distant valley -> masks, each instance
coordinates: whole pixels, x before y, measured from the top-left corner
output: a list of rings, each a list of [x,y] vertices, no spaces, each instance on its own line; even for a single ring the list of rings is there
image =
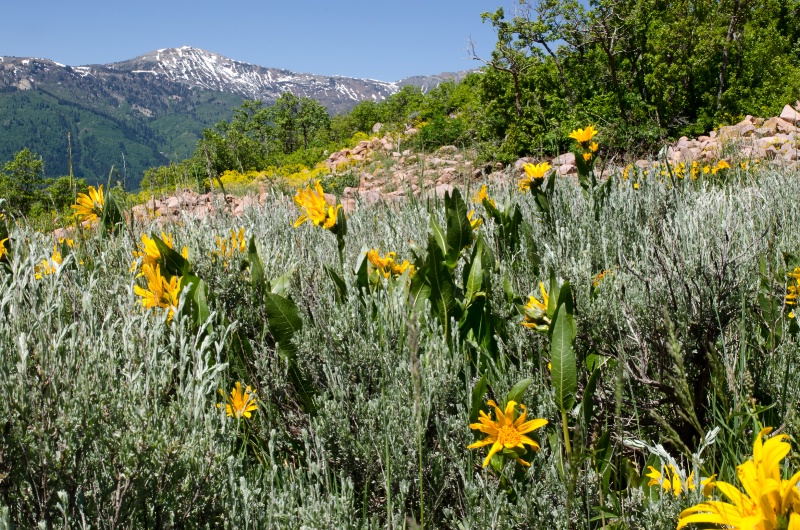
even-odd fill
[[[191,155],[203,129],[231,116],[233,109],[247,99],[259,99],[269,104],[286,91],[318,100],[333,113],[344,112],[363,100],[381,101],[407,84],[427,90],[447,79],[460,79],[464,73],[417,76],[395,82],[306,74],[244,63],[210,52],[186,46],[150,52],[130,60],[103,65],[67,66],[46,59],[0,57],[0,162],[11,159],[16,152],[26,146],[44,157],[46,176],[53,177],[68,174],[68,133],[71,139],[74,174],[91,182],[105,182],[113,165],[129,188],[135,188],[147,168],[179,160]]]

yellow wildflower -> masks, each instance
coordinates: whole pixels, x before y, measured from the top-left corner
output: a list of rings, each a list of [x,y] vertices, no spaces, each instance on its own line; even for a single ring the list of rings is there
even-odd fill
[[[592,142],[589,147],[589,148],[593,154],[594,153],[597,152],[599,148],[599,144],[596,142]]]
[[[483,219],[479,217],[473,220],[474,210],[472,210],[468,213],[467,217],[470,223],[472,230],[476,230],[482,225]]]
[[[488,405],[494,408],[496,420],[492,420],[491,416],[480,410],[479,423],[470,424],[470,428],[485,433],[487,437],[468,446],[468,449],[480,448],[488,445],[492,445],[483,463],[483,467],[487,466],[495,454],[504,449],[525,449],[525,444],[535,451],[541,449],[538,443],[525,435],[548,424],[547,419],[535,419],[527,421],[527,408],[523,405],[519,405],[522,412],[515,420],[516,413],[515,408],[517,404],[514,400],[508,402],[505,411],[501,410],[493,400],[489,400]],[[515,455],[514,460],[525,466],[531,465]]]
[[[685,482],[681,480],[679,473],[673,464],[670,464],[663,468],[663,474],[652,466],[647,466],[651,473],[645,474],[650,479],[648,486],[660,485],[663,490],[668,493],[672,492],[676,498],[683,492],[695,489],[693,470],[687,478]]]
[[[147,265],[153,267],[160,263],[162,258],[154,239],[149,238],[146,234],[141,234],[141,243],[137,244],[139,251],[132,251],[134,258],[142,258],[142,266]],[[161,239],[168,248],[173,249],[173,237],[169,234],[165,234],[162,230],[161,235]],[[181,256],[188,260],[188,250],[185,245],[181,251]],[[131,272],[137,270],[135,261],[132,265]]]
[[[218,392],[226,398],[225,410],[228,417],[235,417],[239,420],[241,417],[250,418],[252,412],[257,410],[256,396],[250,385],[243,389],[241,382],[237,381],[229,396],[226,396],[221,388]],[[222,404],[217,404],[217,408],[221,408]]]
[[[716,166],[718,170],[731,168],[730,167],[730,165],[727,161],[723,160],[719,160]]]
[[[523,310],[524,319],[521,324],[530,329],[535,329],[539,331],[547,331],[550,320],[546,315],[549,302],[549,297],[543,282],[540,282],[539,287],[542,298],[541,302],[533,295],[529,295],[529,300]]]
[[[472,198],[473,203],[482,204],[484,200],[488,201],[488,202],[492,207],[496,207],[495,201],[488,196],[487,189],[487,185],[483,185],[476,193]]]
[[[628,179],[629,173],[633,167],[633,166],[631,163],[624,168],[622,176],[624,181]]]
[[[706,497],[711,497],[714,488],[716,483],[715,479],[716,479],[717,475],[715,474],[702,480],[701,483],[703,494]]]
[[[704,174],[708,174],[711,170],[710,166],[708,165],[707,165],[703,167],[703,170]]]
[[[392,269],[392,265],[396,256],[395,252],[387,252],[384,257],[381,257],[377,249],[374,249],[367,252],[367,258],[373,269],[381,273],[385,277],[387,278],[391,276]]]
[[[0,241],[0,261],[5,256],[9,254],[8,249],[7,251],[6,245],[9,240],[9,238],[5,238],[1,240]]]
[[[230,239],[223,238],[219,236],[216,237],[215,243],[219,250],[212,252],[212,256],[227,258],[233,257],[235,253],[244,253],[247,249],[247,242],[245,236],[245,230],[243,226],[238,232],[230,229]],[[225,262],[225,266],[227,266],[227,262]]]
[[[176,276],[171,277],[169,281],[162,276],[158,263],[153,267],[146,263],[142,267],[142,274],[145,278],[147,283],[147,289],[138,286],[134,286],[134,290],[135,294],[141,297],[140,303],[145,308],[151,309],[158,308],[168,309],[168,322],[172,319],[175,311],[177,310],[180,297],[180,278]]]
[[[587,162],[590,161],[592,157],[592,153],[585,153],[582,155],[583,159]]]
[[[639,188],[639,183],[637,182],[636,181],[633,185],[633,189],[634,189],[638,190]]]
[[[59,269],[63,262],[63,258],[56,245],[54,247],[53,252],[50,258],[41,261],[39,265],[36,266],[34,270],[35,274],[35,279],[40,280],[45,276],[56,273]]]
[[[312,222],[314,225],[328,229],[333,229],[336,224],[338,212],[342,207],[339,203],[335,207],[327,205],[320,181],[316,181],[314,191],[309,184],[306,189],[299,189],[294,198],[296,205],[304,212],[295,222],[293,226],[296,228],[308,221]]]
[[[527,177],[531,179],[542,179],[545,175],[552,167],[549,162],[544,162],[539,164],[527,163],[523,165],[523,169],[525,172]]]
[[[518,183],[518,190],[524,193],[529,190],[533,181],[543,179],[547,172],[552,168],[551,164],[547,162],[544,162],[539,164],[527,163],[523,165],[523,169],[526,175]]]
[[[800,472],[796,473],[788,480],[781,477],[781,462],[790,452],[790,445],[786,441],[788,435],[778,435],[764,441],[763,438],[771,432],[772,428],[765,428],[760,431],[754,443],[752,458],[737,467],[737,475],[744,491],[740,490],[731,484],[720,481],[714,482],[715,487],[731,502],[715,501],[706,501],[686,509],[679,515],[678,530],[690,524],[717,525],[728,529],[739,530],[751,529],[772,530],[783,528],[790,530],[800,530],[800,514],[796,511],[800,506],[800,492],[797,488],[797,484],[800,479]]]
[[[609,274],[613,274],[613,273],[610,269],[606,269],[594,276],[593,281],[593,285],[594,287],[598,287],[600,283],[605,277],[605,276]]]
[[[386,278],[402,275],[405,271],[410,269],[410,275],[414,275],[414,267],[407,259],[402,263],[395,262],[396,256],[396,252],[387,252],[382,258],[376,248],[367,252],[367,258],[373,269],[378,272]]]
[[[591,124],[584,129],[578,129],[574,130],[570,133],[569,137],[576,140],[580,144],[583,146],[588,146],[589,143],[598,132]]]
[[[88,194],[80,193],[77,197],[76,204],[70,207],[75,210],[74,215],[78,221],[84,221],[93,222],[97,220],[102,213],[104,202],[103,186],[101,184],[97,190],[92,186],[88,186]]]

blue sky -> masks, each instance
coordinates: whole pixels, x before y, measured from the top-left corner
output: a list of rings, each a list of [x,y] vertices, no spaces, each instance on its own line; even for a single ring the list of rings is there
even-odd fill
[[[229,2],[202,0],[138,0],[131,2],[112,0],[73,0],[69,2],[53,0],[6,0],[2,9],[3,28],[0,32],[0,55],[41,57],[72,65],[107,63],[132,58],[153,49],[188,45],[205,49],[242,61],[301,72],[329,75],[333,74],[393,81],[408,76],[476,68],[480,63],[468,60],[467,43],[472,38],[479,54],[488,55],[496,42],[490,24],[481,22],[480,13],[514,5],[514,0],[379,0],[372,2],[344,0],[234,0]]]

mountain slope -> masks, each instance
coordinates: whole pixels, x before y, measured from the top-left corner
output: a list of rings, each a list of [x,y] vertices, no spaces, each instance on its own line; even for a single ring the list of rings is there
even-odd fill
[[[105,182],[112,165],[121,172],[123,167],[127,170],[129,186],[137,187],[145,169],[190,156],[204,128],[231,117],[233,109],[247,99],[260,99],[269,105],[285,91],[317,99],[333,113],[346,111],[362,100],[382,101],[408,83],[428,89],[448,78],[460,78],[464,74],[441,74],[437,76],[420,76],[396,82],[388,82],[298,73],[239,62],[211,52],[189,47],[156,50],[130,60],[106,65],[68,66],[44,59],[0,57],[0,162],[8,160],[23,147],[28,147],[43,156],[48,177],[68,173],[67,133],[71,133],[74,173],[92,182]]]

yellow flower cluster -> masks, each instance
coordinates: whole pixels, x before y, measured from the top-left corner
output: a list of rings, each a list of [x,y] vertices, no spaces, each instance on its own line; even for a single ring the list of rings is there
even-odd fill
[[[316,180],[314,191],[309,184],[306,189],[298,190],[293,200],[303,213],[294,223],[294,227],[296,228],[308,221],[319,227],[322,227],[329,230],[334,228],[336,224],[338,212],[342,207],[340,203],[335,206],[328,206],[320,182]]]
[[[257,410],[256,396],[251,387],[242,388],[242,383],[237,381],[231,391],[230,395],[226,396],[222,389],[219,390],[219,393],[226,398],[225,410],[228,417],[234,417],[238,419],[243,417],[250,418],[252,412]],[[217,404],[218,409],[222,407],[222,404]]]
[[[549,303],[549,296],[542,281],[539,285],[542,301],[540,301],[533,295],[529,295],[529,300],[523,310],[524,320],[520,323],[525,327],[539,331],[547,331],[551,320],[546,316]]]
[[[243,226],[238,232],[230,229],[230,240],[217,235],[215,242],[218,250],[212,252],[212,257],[217,257],[226,260],[231,258],[237,253],[244,253],[247,249],[247,241],[245,235],[245,230]],[[227,261],[224,261],[224,267],[228,265]]]
[[[138,250],[132,251],[134,258],[142,258],[141,267],[148,266],[152,269],[161,262],[162,257],[154,239],[149,238],[146,234],[141,234],[141,243],[137,244]],[[173,249],[173,239],[171,235],[167,234],[162,231],[161,236],[161,240],[171,249]],[[188,248],[184,246],[181,252],[182,257],[188,259]],[[130,271],[135,272],[137,268],[137,262],[133,260]]]
[[[382,258],[376,248],[367,252],[367,258],[373,270],[379,273],[385,278],[389,278],[393,276],[399,276],[409,270],[409,276],[413,276],[415,270],[413,265],[407,259],[402,263],[396,262],[396,252],[387,252]]]
[[[77,197],[76,204],[70,207],[75,211],[73,215],[78,222],[87,222],[92,223],[97,221],[102,212],[104,204],[104,198],[103,187],[101,184],[97,190],[92,186],[88,186],[88,194],[80,193]]]
[[[54,245],[53,252],[50,258],[41,261],[39,265],[35,266],[34,272],[36,280],[41,280],[44,276],[56,273],[59,269],[63,262],[63,258],[56,244]]]
[[[168,281],[161,273],[160,264],[151,265],[146,263],[142,265],[142,273],[139,275],[144,277],[147,283],[147,287],[134,286],[134,292],[141,298],[140,303],[145,308],[152,309],[159,308],[168,310],[168,321],[172,320],[175,311],[177,310],[180,298],[180,277],[172,276]]]
[[[599,143],[592,141],[594,137],[598,132],[591,124],[584,129],[578,129],[574,130],[570,133],[569,137],[575,140],[579,145],[582,151],[582,156],[585,162],[589,162],[595,154],[599,148]]]
[[[527,420],[527,408],[523,405],[519,405],[522,412],[517,418],[516,408],[517,403],[512,400],[508,402],[504,411],[500,409],[493,400],[489,400],[488,405],[494,408],[496,419],[493,420],[490,414],[480,411],[479,422],[470,424],[470,428],[487,434],[487,437],[468,446],[468,450],[492,445],[483,463],[483,467],[487,466],[495,454],[501,451],[507,452],[516,462],[527,467],[531,464],[521,459],[526,450],[526,445],[536,452],[540,449],[540,445],[526,434],[542,427],[548,423],[547,419],[539,419]]]
[[[494,200],[488,196],[487,189],[487,185],[483,185],[472,197],[472,201],[477,204],[482,204],[485,199],[491,206],[496,208],[496,204]]]
[[[663,468],[663,474],[652,466],[647,466],[651,473],[645,474],[650,479],[648,486],[660,485],[663,490],[668,493],[672,492],[676,498],[684,491],[695,490],[694,477],[694,471],[683,481],[674,465],[670,464]]]
[[[800,476],[800,472],[795,473],[790,479],[783,479],[781,475],[781,462],[790,452],[790,445],[786,441],[789,436],[782,434],[763,440],[773,429],[765,428],[760,431],[754,443],[752,458],[737,467],[737,475],[744,491],[726,482],[718,481],[713,484],[730,502],[710,500],[700,503],[685,510],[680,514],[677,529],[683,528],[690,524],[714,525],[733,530],[757,529],[764,530],[800,530],[800,492],[797,487]]]
[[[798,295],[800,295],[800,267],[796,267],[792,272],[787,273],[787,277],[790,279],[789,282],[794,281],[794,284],[790,283],[787,286],[787,292],[785,296],[785,306],[796,307],[798,300]],[[794,311],[790,311],[789,318],[794,318],[795,314]]]
[[[529,163],[523,164],[523,169],[526,175],[517,184],[519,191],[525,193],[530,189],[532,183],[536,181],[542,180],[547,173],[552,167],[550,163],[546,162],[537,164]]]
[[[613,274],[614,273],[610,269],[606,269],[594,276],[593,281],[593,287],[598,287],[599,285],[602,281],[607,275]]]

